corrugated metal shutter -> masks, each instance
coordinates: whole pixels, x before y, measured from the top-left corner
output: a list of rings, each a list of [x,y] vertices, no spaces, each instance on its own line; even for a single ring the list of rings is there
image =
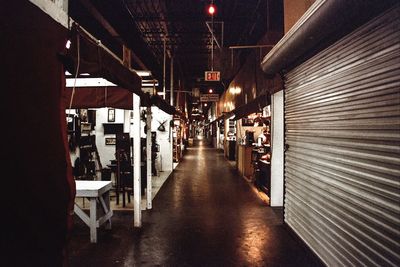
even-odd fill
[[[285,156],[285,221],[310,247],[328,266],[400,266],[400,137],[400,11],[397,7],[360,28],[289,72],[285,78],[285,141],[288,146]]]

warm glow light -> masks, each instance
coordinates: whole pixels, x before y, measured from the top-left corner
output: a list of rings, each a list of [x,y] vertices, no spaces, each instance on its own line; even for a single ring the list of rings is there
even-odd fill
[[[240,87],[231,87],[230,89],[229,87],[229,92],[234,95],[240,94],[242,90]]]
[[[204,106],[207,106],[207,103],[205,103]]]
[[[213,93],[213,89],[211,87],[209,90],[209,93]]]
[[[208,9],[208,13],[211,15],[215,15],[214,14],[216,10],[215,6],[211,4]]]

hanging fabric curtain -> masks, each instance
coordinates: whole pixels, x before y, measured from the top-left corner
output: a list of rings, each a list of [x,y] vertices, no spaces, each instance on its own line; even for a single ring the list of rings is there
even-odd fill
[[[74,97],[70,108],[76,109],[81,108],[96,108],[109,107],[130,110],[133,106],[133,102],[132,93],[122,88],[118,87],[81,87],[75,89]],[[65,106],[69,107],[72,94],[72,88],[66,88],[63,98]]]

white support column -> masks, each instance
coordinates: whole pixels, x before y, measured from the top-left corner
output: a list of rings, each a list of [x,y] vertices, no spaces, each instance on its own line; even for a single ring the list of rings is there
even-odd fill
[[[147,171],[147,189],[146,193],[147,201],[147,209],[152,209],[152,140],[151,136],[152,136],[151,130],[152,128],[151,124],[152,120],[152,116],[151,107],[147,107],[147,116],[146,120],[147,132],[146,141]]]
[[[134,173],[133,177],[134,181],[133,180],[134,190],[134,227],[141,227],[142,223],[141,214],[141,140],[140,131],[141,127],[140,112],[140,98],[137,94],[133,94],[133,126],[131,129],[131,135],[133,138],[133,165]]]
[[[166,38],[164,35],[163,40],[163,71],[163,98],[165,101],[166,97]]]
[[[284,182],[284,96],[283,89],[271,96],[272,103],[271,104],[271,120],[272,140],[271,147],[272,151],[271,164],[271,194],[270,205],[273,207],[279,207],[283,206]]]
[[[173,135],[173,132],[174,126],[172,128],[171,125],[169,125],[169,129],[170,139],[170,151],[171,159],[170,157],[171,163],[171,171],[175,170],[174,169],[174,159],[173,142],[174,144],[173,137],[174,139]],[[172,123],[170,124],[174,125],[173,123],[173,115],[170,116],[170,121],[172,121]]]
[[[220,145],[220,132],[219,121],[217,121],[216,124],[216,148],[219,149]]]
[[[173,106],[174,106],[174,68],[173,57],[171,57],[170,66],[170,105]]]

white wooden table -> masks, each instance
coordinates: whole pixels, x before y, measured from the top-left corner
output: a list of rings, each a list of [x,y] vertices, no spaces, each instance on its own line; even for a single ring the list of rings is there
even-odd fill
[[[74,212],[82,219],[85,224],[89,226],[90,230],[90,237],[91,243],[97,243],[97,230],[103,223],[107,222],[106,229],[111,229],[111,218],[113,214],[112,210],[110,208],[110,198],[109,193],[112,186],[111,181],[93,181],[79,180],[75,181],[76,185],[76,197],[84,197],[90,199],[90,206],[89,215],[79,206],[75,203],[74,208]],[[99,202],[100,207],[96,206]]]

